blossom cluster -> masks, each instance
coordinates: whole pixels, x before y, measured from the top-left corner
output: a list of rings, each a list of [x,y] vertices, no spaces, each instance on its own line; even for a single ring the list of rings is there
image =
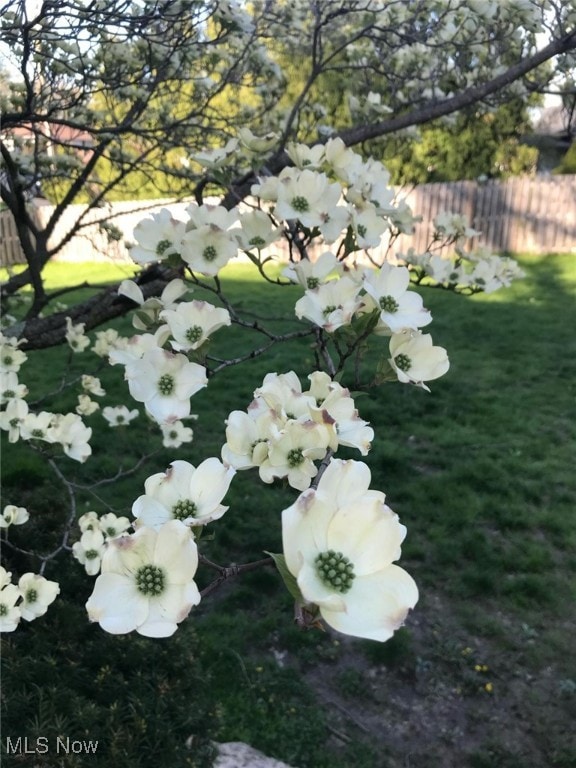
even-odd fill
[[[491,293],[501,288],[510,286],[513,281],[525,275],[516,261],[509,257],[495,255],[484,247],[479,247],[475,251],[467,252],[457,247],[457,259],[450,258],[428,251],[421,254],[411,251],[403,257],[403,261],[418,275],[419,279],[428,278],[432,283],[457,290],[465,289],[474,292]]]
[[[73,557],[82,564],[89,575],[94,576],[100,571],[101,561],[106,548],[107,541],[124,533],[130,526],[130,520],[126,517],[119,517],[112,513],[108,513],[99,517],[96,512],[91,511],[81,516],[78,522],[82,534],[79,540],[73,544],[72,551]]]
[[[254,399],[246,412],[232,411],[227,419],[226,442],[222,450],[223,461],[240,470],[258,467],[259,475],[264,482],[271,483],[277,478],[286,478],[289,485],[299,490],[307,489],[318,470],[314,462],[323,459],[328,451],[336,451],[340,445],[356,448],[364,455],[368,453],[374,434],[372,428],[360,418],[348,390],[321,371],[310,375],[311,388],[303,392],[297,375],[292,371],[285,374],[270,373],[266,376],[261,387],[255,390]]]
[[[27,355],[17,347],[25,340],[0,335],[0,400],[4,408],[0,415],[0,429],[8,432],[9,442],[13,443],[19,440],[36,440],[51,444],[59,444],[67,456],[82,463],[91,455],[90,439],[93,431],[84,424],[80,415],[73,413],[61,414],[47,411],[31,412],[25,398],[28,393],[27,387],[19,381],[18,375],[21,365],[27,360]]]
[[[136,499],[132,507],[134,521],[109,513],[99,518],[94,511],[80,517],[81,539],[73,545],[73,554],[91,576],[96,576],[100,572],[87,605],[90,620],[98,622],[108,633],[121,634],[133,631],[152,637],[165,637],[173,634],[177,626],[200,601],[200,594],[194,580],[198,562],[198,553],[195,534],[199,527],[222,517],[228,508],[220,503],[228,491],[235,470],[210,457],[197,467],[185,461],[175,460],[165,472],[152,475],[145,482],[145,492]]]
[[[209,377],[222,368],[262,353],[268,346],[228,362],[210,356],[206,350],[216,332],[235,323],[263,333],[270,344],[285,339],[255,323],[243,323],[222,292],[218,274],[234,258],[244,251],[265,278],[270,247],[282,237],[289,242],[290,261],[272,282],[303,289],[293,308],[297,318],[309,324],[309,330],[295,334],[313,336],[318,364],[304,389],[296,371],[268,373],[245,411],[234,410],[228,415],[220,458],[210,457],[196,465],[176,458],[165,471],[150,475],[131,507],[132,517],[88,511],[79,519],[80,535],[72,547],[62,544],[96,581],[86,605],[89,618],[114,635],[136,631],[150,637],[170,637],[202,596],[194,579],[200,562],[211,565],[198,551],[204,526],[220,521],[230,508],[223,503],[237,471],[255,468],[264,484],[282,480],[301,494],[282,514],[283,554],[272,555],[300,611],[344,633],[384,642],[400,626],[419,597],[413,578],[396,565],[406,530],[385,502],[384,492],[370,489],[370,470],[365,463],[332,458],[343,445],[368,456],[375,433],[360,416],[350,391],[340,383],[348,360],[371,342],[377,350],[385,338],[389,349],[379,361],[373,384],[390,379],[424,388],[449,370],[448,354],[423,331],[433,319],[414,283],[426,277],[439,284],[491,291],[517,277],[514,264],[482,251],[464,255],[462,240],[478,235],[461,218],[445,213],[435,221],[437,239],[457,245],[455,261],[431,253],[413,254],[369,266],[357,255],[412,229],[415,219],[408,207],[396,199],[387,170],[378,160],[364,159],[337,138],[314,146],[290,144],[285,148],[293,166],[259,180],[251,189],[259,204],[247,210],[204,204],[189,205],[183,222],[164,209],[142,220],[134,230],[133,260],[144,267],[163,260],[191,279],[172,279],[159,297],[146,295],[145,281],[123,280],[118,294],[134,305],[133,324],[138,333],[127,339],[110,329],[97,332],[91,351],[123,371],[129,395],[161,429],[163,446],[177,448],[191,440],[191,398],[208,385]],[[17,376],[25,357],[17,341],[0,335],[0,425],[12,443],[20,439],[62,444],[65,454],[83,463],[91,454],[91,429],[81,420],[98,412],[115,430],[140,417],[140,411],[124,404],[99,406],[106,393],[97,377],[84,373],[74,414],[29,413],[26,387]],[[41,615],[58,592],[58,584],[26,573],[16,587],[1,570],[0,625],[11,632],[20,620]],[[222,149],[198,154],[194,159],[219,173],[237,153],[261,159],[276,146],[277,135],[256,136],[246,128]],[[91,344],[83,325],[66,318],[66,339],[73,352],[85,351]],[[0,530],[26,522],[27,510],[9,505],[0,518]],[[191,283],[217,294],[223,307],[189,296]],[[373,114],[383,110],[376,96],[369,100]],[[308,249],[321,245],[319,258],[308,258]]]
[[[60,590],[58,583],[47,579],[42,576],[29,572],[23,574],[19,579],[17,585],[12,582],[12,574],[0,565],[0,632],[10,632],[16,629],[21,619],[31,621],[45,614],[50,604],[54,601]],[[13,505],[6,505],[0,518],[0,529],[6,529],[13,525],[23,525],[31,518],[26,508]]]

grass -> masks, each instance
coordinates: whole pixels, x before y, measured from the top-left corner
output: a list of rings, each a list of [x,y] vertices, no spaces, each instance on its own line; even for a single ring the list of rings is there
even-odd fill
[[[508,290],[468,299],[437,290],[423,292],[434,319],[430,329],[435,343],[447,347],[452,365],[447,376],[431,384],[432,394],[399,384],[385,384],[356,400],[361,416],[373,424],[377,436],[368,459],[374,482],[409,529],[401,562],[421,586],[421,601],[406,627],[385,645],[350,640],[329,633],[301,632],[292,625],[290,599],[272,570],[247,574],[205,601],[170,641],[110,637],[85,622],[82,606],[91,590],[91,580],[71,561],[48,567],[46,576],[61,579],[64,594],[44,618],[22,628],[4,641],[5,689],[14,691],[4,705],[4,734],[97,733],[103,743],[93,765],[159,766],[210,765],[209,739],[245,741],[296,766],[369,768],[419,766],[566,768],[576,763],[576,744],[571,734],[576,698],[576,663],[573,654],[575,582],[576,492],[574,481],[576,339],[574,335],[576,264],[570,255],[521,258],[528,277]],[[221,372],[193,401],[195,441],[177,452],[162,449],[132,477],[79,499],[80,511],[107,503],[124,514],[141,491],[144,479],[177,457],[197,463],[218,452],[224,440],[224,420],[231,409],[245,409],[266,372],[296,370],[303,380],[315,363],[308,342],[300,340],[272,348],[271,354]],[[230,510],[203,545],[208,557],[222,563],[248,561],[280,548],[279,514],[297,495],[289,488],[264,486],[251,471],[236,475],[229,496]],[[32,534],[39,549],[50,548],[61,520],[65,497],[46,463],[18,443],[4,453],[4,502],[28,506],[34,520],[10,536],[24,547]],[[141,416],[127,431],[95,429],[93,458],[84,466],[66,467],[82,481],[115,474],[119,463],[128,468],[158,442],[156,430]],[[291,313],[299,289],[276,290],[271,310],[272,287],[256,281],[249,264],[226,269],[222,282],[233,303],[277,319],[271,327],[299,328]],[[56,387],[69,352],[61,348],[34,353],[21,373],[35,399],[43,389]],[[220,331],[210,354],[232,357],[259,344],[247,330]],[[127,402],[126,386],[117,367],[99,371],[107,392],[106,405]],[[78,281],[71,265],[49,272],[51,288]],[[35,566],[5,549],[11,571],[18,572]],[[385,352],[384,343],[376,341],[364,364],[368,371]],[[73,407],[76,392],[55,397],[43,407]],[[71,376],[85,368],[84,356],[71,358]],[[103,283],[107,274],[99,270],[90,280]],[[191,751],[184,746],[190,735],[195,737]],[[126,319],[116,325],[129,334]]]

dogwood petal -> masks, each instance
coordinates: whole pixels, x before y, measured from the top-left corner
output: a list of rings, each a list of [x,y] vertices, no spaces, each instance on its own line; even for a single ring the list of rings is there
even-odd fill
[[[374,640],[383,641],[388,640],[403,623],[409,610],[414,607],[418,599],[418,589],[412,577],[400,567],[393,565],[373,574],[356,578],[349,593],[344,596],[345,611],[338,611],[320,606],[321,617],[333,628],[343,633]]]
[[[132,631],[145,622],[148,612],[148,599],[139,593],[132,578],[115,573],[103,573],[97,578],[93,592],[86,604],[89,619],[94,622],[98,622],[103,629],[112,634],[125,634]]]

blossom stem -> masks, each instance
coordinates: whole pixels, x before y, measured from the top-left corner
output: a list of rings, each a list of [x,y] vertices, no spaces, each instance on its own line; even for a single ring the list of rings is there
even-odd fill
[[[199,556],[200,562],[218,571],[219,573],[218,577],[205,587],[200,593],[202,598],[204,598],[216,590],[226,581],[230,578],[237,576],[242,573],[249,571],[255,570],[261,567],[274,564],[273,558],[269,557],[248,563],[238,565],[233,563],[229,566],[219,566],[201,555]]]

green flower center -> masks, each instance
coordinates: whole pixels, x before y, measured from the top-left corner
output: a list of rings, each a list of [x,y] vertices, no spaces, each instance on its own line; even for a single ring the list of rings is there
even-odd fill
[[[172,514],[175,519],[182,521],[194,515],[197,510],[197,506],[192,500],[187,499],[178,501],[172,508]]]
[[[287,463],[290,468],[295,468],[302,464],[305,460],[302,448],[296,448],[289,451],[287,455]]]
[[[178,437],[178,434],[176,430],[171,430],[173,431],[170,431],[168,436],[169,438],[174,440],[175,439]]]
[[[31,436],[33,437],[40,438],[44,437],[45,432],[41,429],[36,428],[31,431]]]
[[[125,417],[122,415],[120,414],[116,416],[116,420],[118,424],[121,424],[125,422]]]
[[[261,249],[266,244],[264,239],[259,236],[255,236],[249,240],[249,245],[254,246],[259,249]]]
[[[291,201],[291,207],[299,213],[303,213],[309,211],[310,207],[309,203],[305,197],[301,196],[295,196]]]
[[[357,224],[357,231],[358,235],[362,238],[364,238],[367,232],[367,227],[361,224]]]
[[[156,247],[156,253],[158,256],[162,256],[168,248],[170,248],[172,244],[170,240],[165,239],[160,241],[159,241]]]
[[[0,604],[0,616],[6,616],[8,613],[8,608],[5,604],[1,603]]]
[[[333,550],[329,550],[318,554],[314,562],[318,575],[323,582],[337,591],[341,593],[346,593],[351,587],[355,576],[354,571],[354,567],[350,560],[341,553]]]
[[[19,425],[21,420],[19,418],[15,417],[9,421],[9,423],[11,427],[15,428]]]
[[[186,340],[192,343],[197,343],[202,336],[203,332],[202,326],[194,325],[187,330],[185,334]]]
[[[9,355],[6,355],[3,359],[3,363],[6,365],[11,365],[13,362],[13,357]]]
[[[319,278],[313,277],[308,277],[306,283],[307,281],[307,287],[312,290],[318,287],[318,286],[320,282]]]
[[[136,586],[139,592],[146,596],[152,597],[161,595],[165,589],[165,575],[162,569],[154,565],[148,564],[140,568],[136,574]]]
[[[85,553],[85,558],[89,560],[96,559],[99,557],[99,553],[97,550],[91,549],[92,550],[87,550]]]
[[[161,395],[166,396],[170,396],[173,392],[175,388],[175,384],[174,377],[169,374],[163,374],[158,381],[157,387]]]
[[[105,529],[105,532],[108,537],[113,537],[117,536],[117,532],[115,528],[111,527],[109,527]]]
[[[25,597],[25,601],[29,603],[33,603],[37,601],[38,597],[37,589],[31,588],[26,593]]]
[[[209,262],[213,261],[217,256],[217,251],[215,247],[210,245],[205,248],[202,255],[205,260]]]
[[[337,306],[333,305],[329,305],[324,309],[322,313],[324,317],[328,316],[338,308]]]
[[[406,355],[401,353],[394,358],[394,362],[399,369],[405,372],[411,368],[412,364],[411,359]]]
[[[5,390],[3,393],[3,398],[6,399],[14,398],[15,396],[15,392],[12,390]]]
[[[387,296],[381,297],[379,301],[380,308],[384,311],[390,313],[394,313],[398,311],[399,305],[395,299],[392,296],[388,295]]]

